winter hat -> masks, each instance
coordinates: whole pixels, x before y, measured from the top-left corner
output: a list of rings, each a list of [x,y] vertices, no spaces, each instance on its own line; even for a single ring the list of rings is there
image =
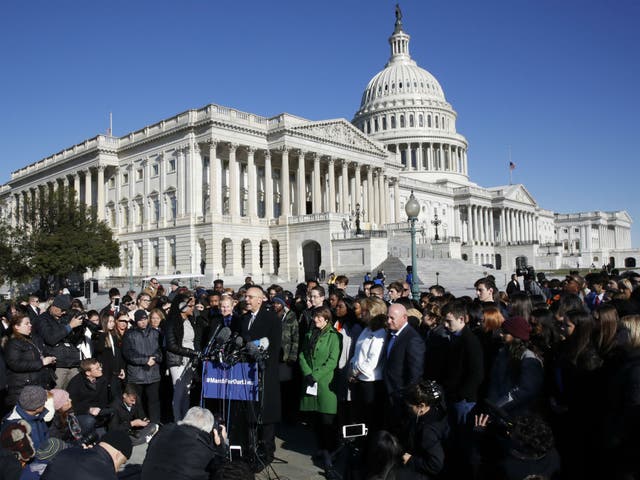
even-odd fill
[[[10,422],[2,431],[0,435],[0,445],[5,449],[14,453],[20,462],[27,462],[34,457],[35,453],[33,442],[30,435],[31,431],[31,425],[26,421],[22,419],[15,422]]]
[[[35,453],[35,458],[40,461],[49,461],[53,459],[59,452],[65,449],[68,445],[63,441],[57,438],[51,437],[42,443]]]
[[[43,406],[44,406],[47,399],[47,392],[43,387],[31,385],[28,385],[23,388],[18,397],[18,403],[20,407],[27,411],[34,411]]]
[[[69,310],[71,307],[71,300],[70,295],[64,294],[55,295],[52,305],[61,309],[62,310]]]
[[[503,331],[510,334],[514,337],[528,342],[531,328],[528,322],[522,317],[516,316],[508,318],[504,321],[501,327]]]
[[[281,305],[285,307],[287,306],[286,301],[282,295],[278,294],[274,296],[274,297],[272,300],[273,303],[280,303]]]
[[[142,310],[137,310],[134,315],[135,322],[142,321],[140,320],[148,319],[148,315],[147,315],[146,311],[141,309]]]
[[[58,410],[66,404],[70,399],[70,395],[66,390],[58,389],[53,389],[49,391],[53,396],[53,404],[54,410]]]
[[[128,434],[125,430],[112,430],[103,436],[99,441],[106,443],[110,445],[114,448],[118,450],[128,459],[131,457],[132,451],[132,443],[131,439]]]

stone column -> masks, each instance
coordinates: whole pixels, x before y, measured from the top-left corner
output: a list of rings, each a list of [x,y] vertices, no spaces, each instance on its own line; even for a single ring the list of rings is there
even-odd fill
[[[74,186],[73,184],[74,192],[74,197],[77,202],[81,201],[80,200],[80,175],[78,171],[74,174]]]
[[[362,187],[361,171],[360,170],[361,166],[356,162],[354,162],[354,167],[355,171],[354,178],[354,182],[355,186],[354,191],[354,198],[353,202],[354,206],[354,210],[356,204],[360,204],[361,207],[363,207],[362,197],[361,193]]]
[[[297,185],[297,197],[296,201],[297,207],[297,215],[306,215],[306,181],[305,160],[305,156],[306,152],[300,150],[299,155],[298,162]]]
[[[473,206],[469,205],[466,207],[467,219],[466,224],[467,236],[466,240],[467,244],[471,244],[473,236],[472,221],[472,207]]]
[[[348,163],[346,159],[342,159],[342,176],[341,180],[342,188],[341,213],[350,214],[349,201],[349,184],[348,167]]]
[[[397,222],[396,223],[400,222],[400,210],[399,187],[399,178],[396,177],[393,184],[394,188],[394,222]]]
[[[384,178],[384,194],[383,198],[384,210],[384,222],[385,224],[390,222],[390,195],[389,184],[390,178],[386,176]]]
[[[209,181],[209,193],[210,211],[212,215],[212,220],[213,222],[213,217],[221,214],[221,203],[220,180],[220,173],[222,172],[222,168],[220,160],[217,156],[217,140],[212,138],[209,142],[209,156],[210,160]]]
[[[85,204],[88,208],[92,206],[92,176],[91,169],[89,168],[84,172],[85,182]],[[129,182],[131,185],[134,180],[129,174]]]
[[[423,154],[422,143],[418,142],[416,150],[416,171],[420,171],[424,170],[423,165]]]
[[[336,209],[336,199],[335,176],[335,161],[333,157],[328,157],[328,185],[329,190],[328,195],[328,211],[331,213],[335,213]]]
[[[365,168],[367,168],[367,191],[366,195],[368,200],[367,201],[367,209],[365,210],[366,216],[366,220],[371,223],[375,223],[375,202],[374,198],[373,177],[373,168],[369,165]]]
[[[237,149],[239,145],[231,142],[229,145],[229,199],[230,205],[229,214],[236,217],[240,215],[240,205],[239,176],[239,167],[236,155]]]
[[[494,217],[494,213],[492,208],[489,208],[489,240],[491,244],[495,244],[495,236]]]
[[[105,216],[105,194],[104,171],[105,167],[101,165],[97,166],[97,216],[98,220],[104,220]],[[145,183],[148,182],[148,172],[145,172]],[[145,189],[145,199],[148,194],[148,186]]]
[[[265,216],[264,218],[268,220],[274,217],[274,208],[273,179],[271,158],[271,154],[269,150],[266,149],[264,159],[265,166],[264,173],[265,195]]]
[[[281,207],[280,212],[281,216],[287,218],[290,214],[290,191],[289,174],[290,176],[289,167],[289,158],[288,156],[289,152],[287,148],[283,146],[282,150],[281,171],[280,175],[281,177]]]
[[[247,166],[248,188],[248,217],[253,218],[257,218],[257,174],[255,166],[255,148],[251,147],[246,147],[247,153]]]
[[[384,189],[383,185],[384,175],[381,167],[377,172],[377,188],[376,188],[378,204],[378,223],[381,228],[384,223]]]
[[[321,213],[323,210],[321,188],[321,173],[320,156],[315,152],[311,155],[313,155],[314,168],[313,173],[313,213]]]

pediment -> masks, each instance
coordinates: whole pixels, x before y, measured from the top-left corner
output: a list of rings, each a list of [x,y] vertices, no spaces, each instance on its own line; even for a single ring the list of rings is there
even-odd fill
[[[504,199],[505,200],[509,200],[520,203],[537,207],[537,203],[531,194],[527,190],[523,185],[519,184],[515,185],[512,185],[500,187],[490,189],[499,195],[501,193]]]
[[[348,147],[375,153],[379,155],[386,155],[387,153],[382,145],[369,139],[366,135],[344,119],[339,119],[316,122],[311,122],[303,125],[295,126],[289,129],[291,133],[296,132],[308,137],[311,137],[323,142],[328,142]]]

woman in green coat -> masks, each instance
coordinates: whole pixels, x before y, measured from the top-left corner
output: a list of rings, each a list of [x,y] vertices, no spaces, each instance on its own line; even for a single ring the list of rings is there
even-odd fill
[[[319,451],[316,457],[324,464],[325,469],[331,468],[332,464],[329,452],[333,449],[335,442],[334,423],[337,406],[336,388],[334,380],[334,372],[337,366],[341,348],[341,341],[340,336],[332,326],[332,317],[330,309],[326,307],[319,307],[313,313],[314,328],[306,335],[299,361],[303,377],[303,390],[300,407],[301,411],[316,412],[312,415]]]

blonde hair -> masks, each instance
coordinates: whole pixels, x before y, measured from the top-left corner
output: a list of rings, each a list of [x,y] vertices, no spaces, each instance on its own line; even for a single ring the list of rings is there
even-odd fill
[[[635,348],[640,347],[640,315],[637,314],[623,316],[621,321],[625,328],[627,328],[629,332],[629,345]]]

